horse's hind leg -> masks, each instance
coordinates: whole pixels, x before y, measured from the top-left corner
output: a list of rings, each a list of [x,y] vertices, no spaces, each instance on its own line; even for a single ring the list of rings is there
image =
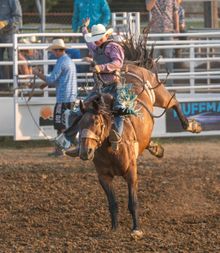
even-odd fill
[[[161,85],[156,88],[155,89],[155,98],[156,100],[154,105],[162,108],[169,109],[171,108],[175,110],[179,119],[183,129],[190,132],[194,133],[198,133],[202,131],[201,125],[197,122],[194,120],[188,120],[187,117],[185,117],[182,111],[179,103],[175,96],[170,93],[165,87],[162,83]]]
[[[133,223],[131,236],[136,240],[141,238],[143,237],[143,233],[139,228],[138,208],[138,204],[137,189],[138,188],[137,181],[137,168],[136,161],[132,161],[131,163],[133,163],[130,168],[130,170],[126,177],[126,179],[128,186],[129,198],[128,203],[128,207],[129,211],[131,214]]]
[[[178,118],[179,118],[183,129],[190,132],[195,133],[200,133],[202,130],[201,124],[193,119],[190,120],[186,117],[184,115],[182,111],[179,102],[175,99],[177,98],[173,98],[174,102],[172,106],[172,107],[175,111],[177,114]]]
[[[175,99],[177,98],[173,98],[172,108],[174,109],[177,114],[178,117],[181,123],[183,129],[186,130],[189,124],[188,120],[184,115],[182,112],[179,102]]]
[[[113,177],[105,175],[99,175],[98,177],[101,185],[106,194],[108,201],[110,214],[111,216],[112,229],[115,230],[118,226],[118,217],[117,219],[118,213],[118,206],[115,195],[112,182],[113,178]]]

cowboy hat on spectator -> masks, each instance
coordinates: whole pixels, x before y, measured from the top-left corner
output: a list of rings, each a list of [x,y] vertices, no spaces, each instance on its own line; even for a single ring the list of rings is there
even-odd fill
[[[51,45],[46,49],[49,51],[51,51],[55,49],[65,49],[63,50],[67,49],[67,48],[63,40],[64,39],[55,39],[52,41],[52,45]]]

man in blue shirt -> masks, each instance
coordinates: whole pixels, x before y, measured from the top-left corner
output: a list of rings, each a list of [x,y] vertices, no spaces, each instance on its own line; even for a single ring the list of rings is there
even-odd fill
[[[72,59],[81,59],[81,57],[80,50],[71,48],[69,48],[65,50],[66,54]],[[48,58],[49,60],[53,60],[57,59],[55,55],[51,52],[48,53]],[[48,73],[51,73],[53,71],[54,65],[49,65],[48,68]],[[81,66],[77,65],[76,66],[77,73],[81,73],[82,72],[81,70]]]
[[[106,27],[109,25],[111,17],[111,12],[108,4],[106,0],[74,0],[74,10],[72,20],[72,28],[73,32],[81,32],[80,28],[83,22],[83,20],[89,17],[90,19],[90,24],[88,28],[90,29],[93,25],[98,24],[102,24]]]
[[[75,65],[67,54],[65,53],[66,47],[62,39],[55,39],[50,47],[48,47],[48,50],[53,52],[53,53],[57,59],[57,61],[51,73],[46,75],[42,73],[37,69],[33,69],[33,74],[37,76],[41,79],[45,81],[49,86],[56,86],[56,102],[54,110],[54,118],[53,116],[54,123],[54,127],[57,131],[58,135],[65,130],[64,113],[66,109],[72,109],[77,96],[77,84],[76,69]],[[61,154],[57,148],[51,155],[55,155],[56,156]]]

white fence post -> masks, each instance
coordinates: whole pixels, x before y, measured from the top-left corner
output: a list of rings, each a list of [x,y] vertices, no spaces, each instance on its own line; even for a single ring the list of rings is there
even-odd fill
[[[112,13],[112,26],[116,33],[117,32],[126,32],[130,29],[132,34],[136,36],[139,36],[140,32],[140,13],[138,12],[119,12],[117,13]]]
[[[190,62],[190,72],[193,73],[195,72],[195,63],[192,59]],[[195,58],[195,49],[196,48],[192,47],[190,49],[190,57],[191,59]],[[194,78],[190,78],[190,86],[193,87],[195,86],[195,80]],[[195,92],[194,88],[193,90],[192,88],[190,91],[191,94],[194,94]]]

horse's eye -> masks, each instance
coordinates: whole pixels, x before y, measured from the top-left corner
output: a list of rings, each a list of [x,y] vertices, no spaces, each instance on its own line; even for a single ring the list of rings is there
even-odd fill
[[[94,124],[96,125],[100,124],[99,123],[98,119],[95,119]]]

